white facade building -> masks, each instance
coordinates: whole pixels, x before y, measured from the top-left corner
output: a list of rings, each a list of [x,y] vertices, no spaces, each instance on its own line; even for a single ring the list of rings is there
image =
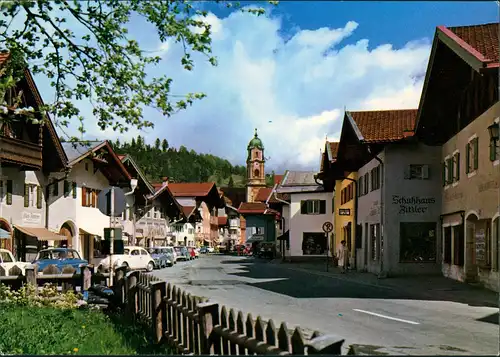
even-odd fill
[[[323,186],[316,183],[314,179],[315,172],[309,172],[287,171],[280,185],[276,188],[276,192],[280,194],[287,194],[289,197],[289,205],[284,204],[282,209],[284,221],[283,232],[289,231],[289,243],[285,252],[286,258],[290,260],[301,260],[311,258],[325,257],[327,248],[327,238],[322,229],[322,224],[331,219],[333,193],[324,191]]]

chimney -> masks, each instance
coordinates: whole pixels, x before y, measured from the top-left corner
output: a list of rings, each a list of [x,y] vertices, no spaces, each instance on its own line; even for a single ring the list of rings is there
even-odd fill
[[[166,177],[163,177],[162,180],[162,186],[168,186],[168,179],[170,178]]]

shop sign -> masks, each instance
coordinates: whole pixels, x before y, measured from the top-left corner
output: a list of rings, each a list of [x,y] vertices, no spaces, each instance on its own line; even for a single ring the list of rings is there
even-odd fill
[[[392,195],[392,204],[399,206],[398,214],[422,214],[426,213],[429,207],[428,206],[435,203],[436,199],[432,197],[407,196]]]
[[[339,215],[342,216],[350,216],[350,209],[344,209],[340,208],[339,211]]]
[[[42,219],[42,215],[41,213],[27,212],[23,212],[22,215],[22,221],[23,223],[34,224],[41,224]]]

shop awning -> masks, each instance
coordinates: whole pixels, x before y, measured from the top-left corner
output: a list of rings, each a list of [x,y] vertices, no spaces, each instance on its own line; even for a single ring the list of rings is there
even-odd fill
[[[14,228],[27,235],[30,236],[34,237],[41,241],[62,241],[67,240],[67,237],[57,234],[48,230],[49,229],[43,228],[25,227],[14,225]]]
[[[289,239],[289,230],[286,231],[286,232],[281,235],[277,237],[277,240],[283,240],[288,241]]]
[[[9,232],[5,230],[0,228],[0,239],[9,239],[11,236],[10,232]]]
[[[252,235],[248,240],[247,238],[246,243],[251,243],[264,241],[264,235]]]
[[[88,231],[81,228],[79,228],[79,230],[80,234],[84,234],[93,236],[100,237],[100,235],[92,233]]]

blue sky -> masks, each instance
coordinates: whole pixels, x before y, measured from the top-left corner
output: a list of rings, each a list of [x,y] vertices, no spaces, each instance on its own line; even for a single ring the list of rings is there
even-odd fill
[[[166,138],[172,146],[182,145],[200,152],[207,152],[224,157],[236,164],[244,164],[247,145],[257,127],[265,146],[269,169],[280,171],[287,169],[318,169],[319,155],[327,135],[330,140],[338,139],[344,107],[350,110],[364,110],[413,108],[417,107],[435,27],[439,25],[454,26],[477,24],[498,21],[498,5],[494,2],[355,2],[284,1],[261,17],[227,10],[217,5],[203,3],[203,7],[210,12],[207,20],[212,24],[214,54],[219,58],[219,67],[213,68],[200,56],[193,72],[185,72],[179,65],[180,47],[173,42],[159,43],[153,28],[138,22],[131,27],[131,33],[145,49],[159,51],[165,59],[157,70],[174,78],[173,92],[203,91],[209,96],[187,110],[167,120],[154,110],[147,110],[146,115],[155,122],[155,129],[141,133],[151,144],[157,137]],[[140,132],[133,130],[125,136],[110,131],[100,132],[91,117],[87,115],[87,131],[90,138],[117,138],[126,140]],[[37,78],[41,92],[46,97],[50,90],[45,79]]]

